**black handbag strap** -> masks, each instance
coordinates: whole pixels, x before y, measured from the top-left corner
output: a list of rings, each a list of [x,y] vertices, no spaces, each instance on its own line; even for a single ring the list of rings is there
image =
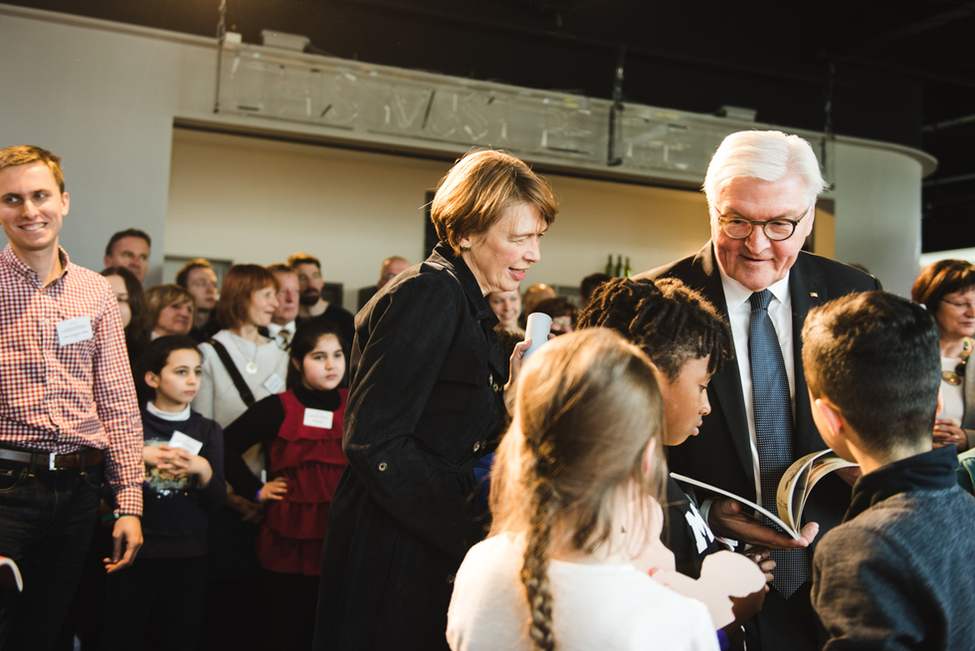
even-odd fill
[[[209,343],[212,345],[218,356],[225,367],[246,406],[249,407],[255,403],[255,399],[251,390],[247,385],[224,345],[215,339],[211,339]]]

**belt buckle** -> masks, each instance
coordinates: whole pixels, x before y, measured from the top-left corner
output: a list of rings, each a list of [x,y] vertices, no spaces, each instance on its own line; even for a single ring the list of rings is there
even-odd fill
[[[51,451],[48,455],[48,462],[49,470],[53,471],[57,469],[55,463],[57,454]]]

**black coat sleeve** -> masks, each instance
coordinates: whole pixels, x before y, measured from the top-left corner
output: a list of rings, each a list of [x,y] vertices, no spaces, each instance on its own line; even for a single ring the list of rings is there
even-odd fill
[[[237,493],[252,500],[263,485],[250,471],[242,456],[252,446],[266,442],[276,437],[284,420],[284,408],[278,395],[271,395],[256,403],[229,425],[224,432],[226,480]]]

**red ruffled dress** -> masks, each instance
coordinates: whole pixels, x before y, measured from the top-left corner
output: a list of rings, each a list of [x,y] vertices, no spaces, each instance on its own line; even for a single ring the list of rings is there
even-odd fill
[[[256,543],[257,556],[262,567],[269,571],[319,576],[324,535],[332,496],[347,463],[342,447],[343,418],[347,396],[346,389],[338,389],[341,398],[339,407],[333,413],[332,426],[328,429],[304,425],[306,406],[300,404],[292,389],[278,395],[286,414],[277,437],[266,444],[269,460],[269,480],[283,475],[288,481],[288,490],[283,500],[266,503],[265,520],[260,527]]]

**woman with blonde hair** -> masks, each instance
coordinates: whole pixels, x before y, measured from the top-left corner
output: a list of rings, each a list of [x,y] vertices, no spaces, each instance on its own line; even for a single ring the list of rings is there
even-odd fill
[[[519,377],[513,423],[499,446],[492,485],[491,508],[494,519],[490,537],[472,548],[457,574],[448,620],[447,638],[454,651],[485,649],[601,649],[717,649],[717,641],[707,609],[652,580],[648,571],[669,559],[659,540],[663,516],[659,502],[667,472],[660,450],[664,425],[663,401],[650,363],[644,353],[608,329],[596,328],[565,335],[549,342],[525,364]]]
[[[149,288],[145,293],[146,311],[146,318],[145,322],[149,338],[154,339],[161,336],[174,335],[184,335],[188,334],[193,323],[193,316],[196,304],[196,299],[187,289],[174,284],[166,284]]]
[[[486,150],[465,155],[442,179],[431,206],[431,216],[440,241],[426,261],[403,272],[385,285],[357,315],[343,443],[349,464],[335,491],[325,537],[314,649],[361,651],[395,649],[446,649],[444,633],[454,574],[471,546],[483,538],[488,519],[485,507],[472,498],[478,489],[473,464],[493,448],[507,417],[502,394],[509,372],[493,328],[499,322],[485,298],[489,293],[516,290],[531,265],[540,260],[539,240],[554,219],[557,209],[550,189],[523,162],[507,154]],[[516,363],[526,347],[521,344],[514,353]]]

